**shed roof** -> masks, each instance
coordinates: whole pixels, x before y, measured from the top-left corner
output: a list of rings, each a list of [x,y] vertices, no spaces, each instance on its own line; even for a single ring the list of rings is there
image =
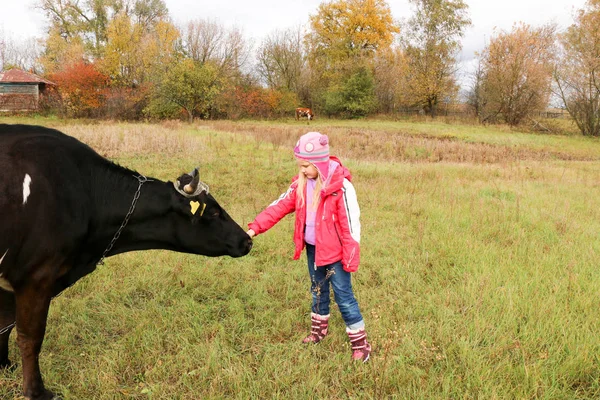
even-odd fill
[[[37,75],[15,68],[13,68],[6,71],[0,71],[0,83],[43,83],[51,85],[56,85],[56,84],[48,80],[42,78]]]

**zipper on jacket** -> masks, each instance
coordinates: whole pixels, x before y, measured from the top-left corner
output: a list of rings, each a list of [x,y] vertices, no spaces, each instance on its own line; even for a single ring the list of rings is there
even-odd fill
[[[336,224],[335,221],[335,217],[336,216],[332,215],[333,225],[337,236],[341,246],[343,247],[343,243],[340,235]]]
[[[335,215],[332,215],[331,218],[333,221],[333,229],[335,229],[335,233],[338,237],[339,242],[340,240],[340,244],[343,248],[344,246],[344,244],[342,242],[342,236],[341,238],[340,233],[337,229],[337,225],[335,223]]]
[[[356,248],[353,248],[350,256],[348,261],[348,265],[350,265],[354,257]]]

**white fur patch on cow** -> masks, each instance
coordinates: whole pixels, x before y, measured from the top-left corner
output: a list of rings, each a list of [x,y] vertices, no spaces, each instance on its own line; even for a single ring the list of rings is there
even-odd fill
[[[27,200],[31,192],[30,190],[31,178],[28,174],[26,174],[23,183],[23,204],[24,206],[27,202]]]

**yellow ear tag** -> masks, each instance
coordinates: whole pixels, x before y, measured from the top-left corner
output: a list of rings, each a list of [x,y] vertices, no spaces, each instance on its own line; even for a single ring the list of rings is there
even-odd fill
[[[200,205],[200,203],[196,201],[190,201],[191,211],[192,214],[195,214],[197,211]]]

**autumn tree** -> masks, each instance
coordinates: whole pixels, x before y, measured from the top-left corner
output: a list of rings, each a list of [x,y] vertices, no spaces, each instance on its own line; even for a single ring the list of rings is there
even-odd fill
[[[310,30],[305,39],[307,45],[309,66],[311,74],[311,85],[315,91],[314,97],[319,104],[328,103],[327,108],[331,110],[337,108],[332,106],[347,87],[355,87],[357,79],[363,82],[372,82],[373,59],[377,52],[389,48],[400,28],[393,20],[390,8],[385,0],[335,0],[320,4],[316,14],[310,16]],[[363,94],[367,97],[374,96],[371,85],[357,85],[368,91]],[[369,72],[365,75],[364,68],[368,68]],[[372,104],[370,100],[364,104]]]
[[[355,57],[370,57],[380,48],[389,46],[392,42],[394,34],[399,32],[398,26],[394,23],[389,6],[385,0],[333,0],[335,1],[321,3],[316,14],[310,16],[311,31],[308,35],[307,39],[312,57],[324,57],[330,63]]]
[[[188,58],[184,59],[172,66],[161,82],[156,93],[156,97],[150,107],[148,112],[156,114],[166,103],[178,106],[186,112],[189,122],[192,122],[194,117],[206,118],[210,117],[211,109],[214,107],[216,98],[222,90],[222,79],[219,74],[217,68],[210,63],[203,64]]]
[[[422,107],[433,117],[436,115],[438,104],[448,98],[454,97],[458,87],[456,83],[457,56],[461,48],[460,40],[463,36],[466,28],[471,24],[468,14],[468,7],[464,0],[409,0],[415,8],[415,14],[408,22],[404,39],[405,49],[408,65],[408,89],[414,105]]]
[[[239,75],[247,63],[250,56],[250,48],[241,30],[237,28],[227,28],[222,24],[212,20],[206,19],[200,19],[189,22],[183,34],[184,41],[183,46],[187,56],[193,60],[201,64],[209,63],[216,67],[219,74],[224,78],[234,78]]]
[[[127,13],[132,16],[135,23],[147,32],[154,30],[157,24],[168,20],[168,10],[164,1],[165,0],[135,0],[126,7]]]
[[[483,121],[494,121],[500,119],[512,126],[520,124],[528,118],[535,112],[545,109],[548,103],[551,90],[553,53],[553,48],[555,36],[555,25],[549,24],[536,28],[523,24],[516,24],[510,32],[501,32],[490,40],[489,44],[484,50],[482,56],[483,76],[481,90],[482,100],[486,104],[481,108],[480,117]]]
[[[567,29],[560,37],[561,54],[554,73],[554,79],[556,86],[556,92],[583,135],[600,136],[600,0],[588,0],[584,8],[578,11],[574,24]]]
[[[65,66],[75,64],[87,59],[85,47],[82,39],[78,37],[71,38],[70,40],[65,40],[57,27],[51,27],[45,42],[45,48],[38,60],[46,74],[50,74],[58,72]]]
[[[377,98],[380,111],[388,113],[395,111],[400,107],[410,105],[410,100],[407,96],[407,79],[408,67],[406,57],[401,47],[397,46],[380,52],[375,56],[374,63],[373,75],[375,87],[375,95]]]
[[[105,93],[107,116],[137,118],[146,104],[153,84],[160,81],[162,75],[177,56],[180,35],[178,29],[168,20],[168,11],[163,0],[38,0],[38,6],[43,10],[50,21],[45,51],[40,60],[47,73],[56,73],[61,71],[64,65],[71,65],[81,61],[92,62],[99,72],[109,77],[110,87]]]
[[[50,38],[53,42],[60,38],[68,44],[79,43],[84,47],[86,59],[98,59],[103,57],[108,40],[108,30],[112,20],[118,15],[124,14],[133,19],[135,24],[139,25],[144,30],[148,29],[157,22],[168,18],[168,10],[163,0],[37,0],[37,7],[43,11],[49,20],[49,28]],[[60,59],[47,50],[46,59]],[[60,47],[53,43],[54,47]]]
[[[85,46],[87,53],[95,57],[100,57],[104,46],[106,42],[106,29],[110,18],[118,12],[119,4],[114,0],[89,0],[85,1],[69,0],[39,0],[37,5],[46,15],[50,21],[49,29],[54,32],[55,36],[61,38],[68,43],[75,41],[81,41]]]
[[[299,89],[302,84],[301,78],[302,72],[305,67],[305,60],[302,41],[302,32],[300,28],[295,28],[282,31],[276,31],[267,36],[262,42],[257,51],[257,71],[268,87],[276,89],[281,89],[298,94]]]
[[[483,119],[483,111],[486,105],[486,100],[483,94],[484,72],[481,59],[477,59],[477,65],[474,71],[470,73],[470,84],[467,90],[466,97],[466,103],[470,108],[474,115],[481,120]]]
[[[181,31],[168,20],[162,20],[155,23],[151,32],[143,36],[142,40],[143,54],[143,62],[152,82],[155,83],[160,79],[160,75],[169,70],[171,65],[178,59],[182,57],[181,48]]]
[[[218,97],[221,104],[221,109],[227,112],[226,117],[231,119],[248,118],[267,118],[280,117],[291,114],[296,107],[296,97],[290,92],[269,88],[265,88],[259,85],[236,85],[232,90],[228,90]]]
[[[144,84],[149,80],[159,80],[161,73],[167,71],[171,63],[177,55],[177,45],[180,35],[176,27],[167,21],[156,21],[151,28],[137,22],[125,13],[120,13],[109,23],[107,34],[107,43],[101,65],[103,72],[112,77],[114,84],[124,87],[136,87]]]
[[[141,48],[142,35],[143,35],[142,27],[134,23],[130,17],[124,13],[120,13],[113,18],[108,26],[106,35],[107,41],[102,62],[104,71],[113,78],[114,83],[119,86],[132,86],[136,84],[140,84],[143,80],[144,68],[141,58],[143,52]]]

